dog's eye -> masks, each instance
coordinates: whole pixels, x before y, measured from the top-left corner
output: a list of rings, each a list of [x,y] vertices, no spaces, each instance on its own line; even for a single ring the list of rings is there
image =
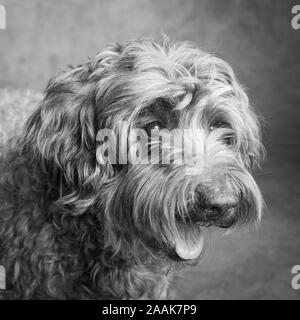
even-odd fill
[[[212,123],[209,128],[209,131],[213,131],[219,128],[229,128],[230,130],[230,125],[227,123],[223,121],[218,121],[213,123]],[[223,141],[226,145],[230,146],[234,144],[234,137],[233,133],[228,133],[227,135],[223,137]]]
[[[163,126],[162,125],[159,121],[155,121],[153,122],[152,122],[146,125],[145,130],[147,134],[150,138],[151,134],[152,129],[153,130],[155,131],[159,131],[161,130]]]
[[[212,131],[219,128],[227,128],[229,127],[227,123],[223,121],[216,121],[218,122],[214,122],[209,126],[209,130]]]

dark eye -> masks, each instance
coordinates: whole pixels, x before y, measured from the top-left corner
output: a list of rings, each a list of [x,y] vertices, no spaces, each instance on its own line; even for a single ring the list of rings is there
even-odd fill
[[[219,128],[226,128],[230,129],[230,125],[227,123],[223,121],[219,121],[212,123],[209,128],[209,131],[211,131],[215,130]],[[225,144],[229,146],[234,144],[234,134],[229,132],[226,136],[222,137],[224,138],[222,139]]]
[[[217,122],[212,122],[214,123],[210,124],[209,129],[209,131],[212,131],[219,128],[228,128],[229,126],[226,122],[222,121],[215,121]]]
[[[163,126],[161,122],[157,121],[154,121],[150,123],[145,126],[145,130],[148,136],[150,137],[151,135],[151,131],[153,130],[158,132],[159,131],[163,128]]]

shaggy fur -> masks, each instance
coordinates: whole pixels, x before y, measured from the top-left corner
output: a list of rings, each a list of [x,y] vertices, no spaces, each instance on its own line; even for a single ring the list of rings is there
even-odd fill
[[[112,44],[84,65],[69,68],[57,74],[49,83],[39,105],[29,118],[17,139],[6,144],[1,160],[0,193],[0,262],[7,270],[7,290],[0,291],[4,299],[110,299],[167,298],[169,285],[176,271],[185,265],[197,262],[198,256],[191,260],[182,258],[201,240],[204,230],[211,225],[226,227],[260,220],[263,201],[259,190],[249,170],[259,161],[261,149],[259,125],[245,93],[228,64],[215,56],[203,52],[190,43],[171,43],[167,40],[157,43],[150,39],[141,39],[123,44]],[[194,141],[201,151],[197,164],[189,166],[193,174],[187,174],[187,164],[177,164],[173,157],[170,164],[122,164],[102,163],[100,149],[103,144],[97,138],[98,131],[105,128],[112,129],[120,141],[120,124],[126,120],[128,133],[134,128],[150,129],[156,126],[165,129],[190,129],[185,151]],[[118,153],[127,153],[128,145],[122,142],[118,144]]]

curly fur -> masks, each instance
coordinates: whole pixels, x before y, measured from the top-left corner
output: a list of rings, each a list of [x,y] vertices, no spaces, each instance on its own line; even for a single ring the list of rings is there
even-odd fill
[[[259,124],[245,93],[228,64],[212,55],[205,53],[189,43],[171,43],[167,40],[157,43],[150,39],[141,39],[123,44],[112,44],[84,65],[68,68],[51,79],[37,108],[28,119],[24,128],[15,141],[6,144],[6,150],[1,162],[0,193],[0,262],[7,270],[7,290],[1,291],[3,298],[48,299],[111,299],[166,298],[176,270],[190,262],[175,259],[173,253],[174,238],[183,235],[177,220],[178,216],[184,219],[194,200],[197,186],[201,185],[206,197],[239,199],[239,205],[235,212],[235,220],[241,223],[261,220],[262,195],[249,171],[259,161],[261,150]],[[126,120],[130,130],[134,127],[143,127],[163,109],[167,119],[175,119],[175,128],[192,128],[190,141],[196,141],[204,150],[201,155],[201,166],[195,166],[193,176],[186,175],[184,164],[157,165],[101,164],[99,157],[100,142],[96,139],[99,129],[108,128],[118,132],[120,122]],[[220,119],[230,126],[209,132],[206,127]],[[229,135],[234,141],[229,145],[224,142]],[[127,147],[120,145],[120,151],[125,152]],[[227,189],[217,194],[216,189]]]

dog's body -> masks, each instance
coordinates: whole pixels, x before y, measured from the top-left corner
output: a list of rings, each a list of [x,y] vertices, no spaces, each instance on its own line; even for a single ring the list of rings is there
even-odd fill
[[[258,187],[249,172],[250,168],[258,162],[261,148],[258,122],[248,103],[248,99],[229,66],[225,62],[186,43],[170,44],[166,39],[161,45],[147,38],[121,45],[111,45],[86,64],[60,73],[50,81],[40,104],[13,145],[8,145],[0,166],[0,264],[6,268],[7,290],[0,291],[4,298],[105,299],[166,298],[175,271],[198,260],[203,246],[203,230],[210,225],[225,227],[250,221],[260,221],[262,200]],[[99,129],[111,129],[118,141],[116,151],[120,155],[128,152],[128,147],[120,133],[120,123],[125,123],[126,134],[134,129],[190,129],[185,137],[184,154],[191,153],[193,159],[192,142],[201,147],[194,165],[176,162],[177,153],[170,156],[170,163],[162,163],[163,155],[156,164],[127,163],[104,161],[101,149],[106,142],[97,140]],[[174,149],[168,145],[163,147],[169,156]],[[153,148],[152,135],[147,140]],[[187,167],[192,170],[192,174],[187,172]]]

